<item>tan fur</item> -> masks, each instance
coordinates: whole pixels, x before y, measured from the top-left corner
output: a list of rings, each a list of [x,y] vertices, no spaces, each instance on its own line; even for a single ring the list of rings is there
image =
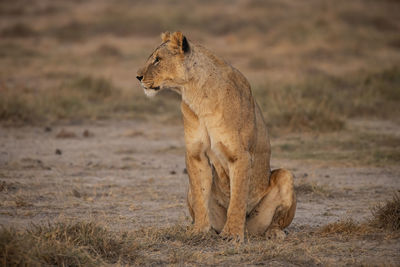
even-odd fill
[[[249,83],[240,72],[201,46],[187,40],[180,32],[171,33],[162,33],[162,43],[152,54],[143,68],[138,71],[138,77],[147,95],[153,96],[159,91],[166,88],[174,90],[182,96],[181,109],[183,116],[186,150],[186,162],[189,178],[188,204],[190,213],[194,221],[194,228],[198,231],[207,231],[213,228],[227,239],[243,240],[245,230],[252,234],[265,234],[269,237],[284,237],[282,229],[290,224],[295,214],[296,201],[293,185],[293,177],[291,173],[281,169],[270,172],[270,146],[268,132],[261,112],[252,95]]]

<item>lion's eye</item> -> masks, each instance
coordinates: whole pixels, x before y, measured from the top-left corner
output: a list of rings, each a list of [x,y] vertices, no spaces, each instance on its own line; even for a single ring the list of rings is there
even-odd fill
[[[155,64],[159,63],[160,59],[159,57],[156,57],[153,63],[154,64]]]

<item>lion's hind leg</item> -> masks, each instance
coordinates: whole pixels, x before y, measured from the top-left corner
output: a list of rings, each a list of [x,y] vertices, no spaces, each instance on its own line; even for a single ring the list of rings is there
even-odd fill
[[[275,238],[282,239],[286,236],[282,230],[290,224],[294,218],[296,206],[296,200],[293,183],[293,176],[289,171],[282,169],[278,169],[271,172],[270,184],[265,195],[254,210],[247,216],[246,223],[247,231],[251,234],[266,234],[266,238]]]

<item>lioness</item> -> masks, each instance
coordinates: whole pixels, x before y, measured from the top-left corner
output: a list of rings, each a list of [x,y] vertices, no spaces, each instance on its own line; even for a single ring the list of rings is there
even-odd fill
[[[168,88],[177,92],[182,96],[181,109],[183,117],[186,151],[186,162],[190,185],[187,200],[195,231],[206,232],[212,228],[226,239],[242,241],[246,230],[250,234],[265,234],[269,238],[284,238],[286,234],[281,230],[290,224],[295,214],[296,204],[292,174],[285,169],[270,170],[270,146],[267,128],[260,109],[253,97],[249,83],[239,71],[203,47],[190,41],[180,32],[171,33],[167,32],[162,34],[162,42],[149,57],[144,67],[138,71],[137,77],[147,96],[155,96],[159,91]]]

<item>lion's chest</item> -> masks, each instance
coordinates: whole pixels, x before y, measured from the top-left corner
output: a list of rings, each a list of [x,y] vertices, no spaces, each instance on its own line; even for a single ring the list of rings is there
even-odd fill
[[[220,117],[218,113],[211,114],[199,113],[192,106],[184,105],[182,110],[184,116],[185,138],[186,147],[188,155],[195,159],[205,160],[210,165],[212,172],[212,193],[221,205],[227,208],[229,206],[230,192],[230,188],[229,167],[232,160],[235,155],[232,154],[232,142],[237,144],[237,140],[228,133],[224,124],[224,120]]]

